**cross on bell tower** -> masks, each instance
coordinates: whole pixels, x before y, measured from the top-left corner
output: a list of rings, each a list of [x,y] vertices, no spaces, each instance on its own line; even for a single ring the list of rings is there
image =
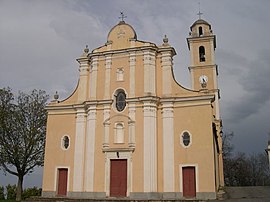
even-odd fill
[[[126,16],[125,16],[123,12],[120,12],[120,16],[119,19],[121,19],[121,22],[124,22],[124,19],[128,17]]]
[[[200,17],[198,18],[201,19],[201,15],[203,14],[200,10],[200,2],[198,3],[199,5],[199,12],[196,14]]]

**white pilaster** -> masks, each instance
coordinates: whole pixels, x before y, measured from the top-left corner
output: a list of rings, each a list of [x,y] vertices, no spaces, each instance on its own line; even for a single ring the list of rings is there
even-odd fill
[[[98,63],[98,58],[93,58],[92,61],[90,73],[90,78],[91,76],[90,83],[90,99],[94,100],[96,99],[96,95],[97,79]]]
[[[85,155],[86,153],[85,162],[85,179],[84,183],[85,191],[89,192],[93,192],[94,190],[94,166],[95,146],[95,142],[96,122],[96,105],[90,105],[88,109],[87,120],[87,127],[86,144],[86,148]]]
[[[215,64],[215,49],[214,40],[211,40],[210,44],[211,50],[211,58],[212,64]]]
[[[162,65],[161,63],[162,69],[162,92],[163,96],[167,96],[171,95],[172,91],[171,81],[172,77],[172,58],[170,52],[164,53],[162,53],[162,59],[161,57]]]
[[[129,130],[129,147],[135,147],[135,142],[136,144],[135,139],[135,119],[136,105],[132,103],[128,105],[129,112],[129,116],[131,120],[130,120],[128,124]]]
[[[104,125],[104,137],[103,148],[108,148],[109,146],[109,132],[110,122],[107,120],[110,116],[110,105],[105,105],[104,108],[103,116],[105,117],[103,119],[104,123],[103,121]]]
[[[167,102],[169,103],[163,103],[162,106],[162,110],[163,130],[163,179],[163,188],[164,192],[174,192],[174,140],[174,120],[173,107],[173,103],[171,102]]]
[[[150,101],[145,101],[143,110],[144,112],[144,192],[156,192],[157,190],[157,146],[156,148],[157,143],[157,139],[156,118],[156,104]]]
[[[147,95],[155,95],[156,93],[156,79],[155,62],[155,53],[149,51],[145,51],[144,54],[144,94]]]
[[[189,48],[190,46],[190,56],[191,66],[194,66],[194,53],[193,42],[192,41],[188,42],[190,43]]]
[[[110,99],[110,81],[111,67],[112,61],[111,56],[106,56],[106,60],[105,64],[106,62],[105,73],[105,86],[104,90],[105,90],[104,98],[106,99]]]
[[[80,65],[79,69],[80,75],[78,89],[78,101],[81,102],[85,101],[87,98],[87,93],[88,85],[87,87],[88,81],[89,72],[90,66],[88,56],[88,48],[87,48],[83,51],[85,51],[81,57],[77,59]]]
[[[75,192],[79,192],[83,191],[83,175],[84,171],[83,167],[84,163],[84,156],[85,152],[84,148],[85,134],[86,116],[85,111],[84,109],[77,109],[76,122],[76,131],[75,142],[74,161],[74,166],[73,185],[73,191]]]
[[[136,56],[135,52],[131,52],[133,53],[130,53],[130,60],[129,58],[130,66],[130,93],[129,97],[135,97],[135,72],[136,60]]]

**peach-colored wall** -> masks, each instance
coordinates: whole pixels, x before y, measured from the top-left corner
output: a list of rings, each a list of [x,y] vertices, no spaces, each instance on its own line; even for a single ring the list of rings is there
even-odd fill
[[[57,167],[61,168],[62,167],[69,167],[69,190],[72,190],[73,178],[72,179],[73,174],[74,150],[74,144],[75,136],[74,138],[75,130],[75,114],[64,115],[66,114],[60,115],[51,115],[49,114],[47,122],[47,130],[46,141],[44,169],[43,180],[43,191],[54,191],[54,186],[56,182],[55,178],[57,173]],[[70,138],[70,147],[66,150],[62,149],[61,145],[62,143],[61,141],[64,135],[68,135]]]

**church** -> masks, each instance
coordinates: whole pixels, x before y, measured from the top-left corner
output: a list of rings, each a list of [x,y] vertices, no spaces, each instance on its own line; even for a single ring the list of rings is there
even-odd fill
[[[42,197],[58,197],[99,199],[112,198],[121,198],[143,200],[182,199],[197,199],[201,200],[216,199],[218,190],[224,186],[222,151],[222,124],[219,108],[218,67],[215,62],[216,37],[213,32],[209,23],[200,18],[191,25],[187,41],[188,48],[190,52],[190,63],[189,70],[191,78],[191,89],[184,88],[176,81],[173,71],[173,58],[176,54],[175,50],[168,42],[168,37],[164,37],[160,45],[151,42],[139,40],[133,27],[127,23],[123,19],[110,30],[107,36],[107,41],[101,46],[91,51],[86,47],[78,60],[79,79],[76,89],[67,99],[60,101],[57,95],[47,106],[48,115],[42,193]]]

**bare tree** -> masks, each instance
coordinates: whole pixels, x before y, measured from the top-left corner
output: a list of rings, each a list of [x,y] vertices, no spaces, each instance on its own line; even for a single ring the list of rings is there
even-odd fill
[[[234,134],[232,133],[225,133],[222,138],[223,138],[223,149],[224,171],[224,178],[226,186],[261,186],[270,185],[270,171],[268,167],[268,160],[267,156],[264,152],[256,154],[252,154],[248,155],[244,153],[240,152],[233,154],[233,148],[232,141]]]
[[[22,92],[16,97],[12,93],[10,88],[0,89],[0,168],[6,173],[14,175],[18,177],[17,191],[16,198],[17,201],[21,200],[23,179],[26,174],[31,173],[36,166],[43,166],[46,126],[46,121],[47,117],[45,107],[48,97],[44,91],[33,90],[30,95]]]
[[[223,133],[222,138],[222,144],[223,154],[223,158],[226,159],[230,158],[232,156],[232,152],[234,148],[232,142],[232,141],[234,134],[235,133],[231,132],[229,133]]]

